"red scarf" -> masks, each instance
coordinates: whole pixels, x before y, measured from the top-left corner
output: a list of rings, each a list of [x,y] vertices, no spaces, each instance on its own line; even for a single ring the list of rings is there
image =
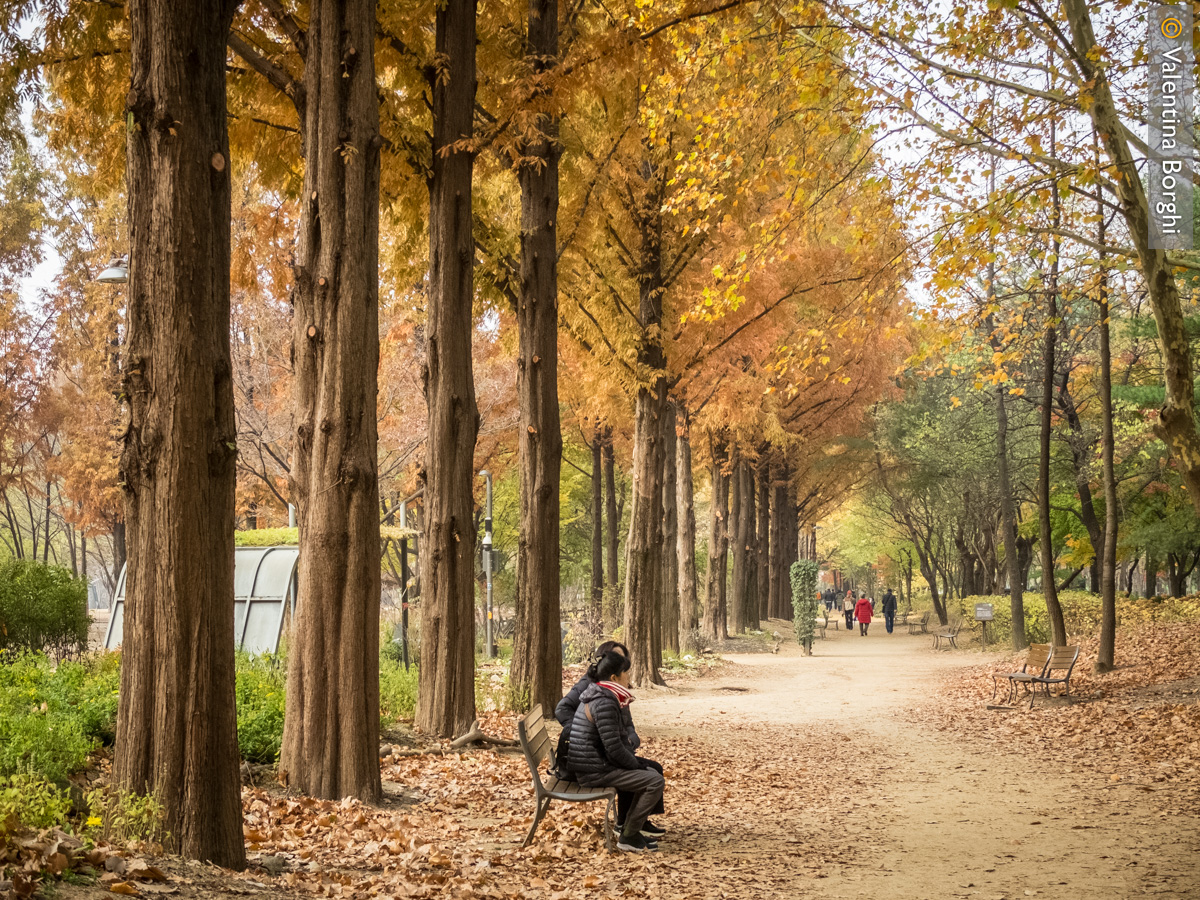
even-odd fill
[[[633,694],[626,688],[612,681],[602,681],[597,684],[602,688],[612,693],[616,698],[621,708],[628,707],[631,702],[635,699]]]

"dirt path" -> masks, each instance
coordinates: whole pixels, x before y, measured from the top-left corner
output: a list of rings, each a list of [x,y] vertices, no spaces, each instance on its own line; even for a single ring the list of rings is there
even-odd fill
[[[751,879],[757,858],[764,869],[777,870],[782,856],[797,855],[796,878],[774,875],[763,886],[763,896],[810,896],[835,898],[1048,897],[1200,897],[1200,821],[1166,814],[1146,794],[1110,791],[1102,774],[1066,770],[1051,758],[1014,752],[1010,747],[966,742],[923,722],[913,711],[931,702],[939,678],[949,671],[981,662],[979,653],[931,651],[929,638],[886,634],[879,622],[867,638],[831,629],[811,659],[786,644],[781,654],[736,654],[723,674],[681,686],[678,694],[641,695],[636,712],[640,731],[666,748],[684,739],[709,747],[714,760],[727,759],[731,745],[746,741],[750,749],[736,758],[769,780],[799,771],[806,790],[779,790],[754,809],[735,809],[718,821],[682,824],[676,845]],[[816,867],[800,867],[798,849],[825,861]]]

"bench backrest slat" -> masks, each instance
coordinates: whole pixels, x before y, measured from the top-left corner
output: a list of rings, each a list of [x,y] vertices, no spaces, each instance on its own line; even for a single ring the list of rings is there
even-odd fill
[[[1032,672],[1040,675],[1044,673],[1046,665],[1050,658],[1051,652],[1050,644],[1032,644],[1029,649],[1026,661],[1022,671],[1027,673]]]
[[[540,783],[540,765],[545,760],[550,759],[553,765],[553,754],[552,743],[546,728],[541,705],[538,704],[525,716],[518,719],[518,738],[526,759],[535,781]]]
[[[1068,670],[1072,669],[1078,657],[1080,650],[1078,645],[1054,648],[1044,673],[1048,676],[1052,671],[1061,670]]]

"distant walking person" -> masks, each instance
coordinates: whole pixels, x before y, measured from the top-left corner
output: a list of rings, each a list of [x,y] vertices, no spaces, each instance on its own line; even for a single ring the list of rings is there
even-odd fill
[[[855,610],[855,598],[853,590],[847,590],[843,603],[843,609],[846,625],[848,631],[852,630]]]
[[[892,634],[897,606],[897,601],[895,596],[890,587],[889,587],[882,599],[882,609],[885,620],[885,626],[887,633]]]
[[[869,625],[872,619],[872,607],[871,600],[864,596],[858,600],[854,610],[854,614],[859,623],[860,629],[860,635],[867,636]]]

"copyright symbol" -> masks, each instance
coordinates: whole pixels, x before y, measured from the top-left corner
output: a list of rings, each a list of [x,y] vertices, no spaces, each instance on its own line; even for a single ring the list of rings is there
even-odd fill
[[[1162,35],[1169,39],[1174,39],[1181,36],[1183,29],[1182,22],[1177,18],[1169,17],[1164,19],[1160,26]]]

